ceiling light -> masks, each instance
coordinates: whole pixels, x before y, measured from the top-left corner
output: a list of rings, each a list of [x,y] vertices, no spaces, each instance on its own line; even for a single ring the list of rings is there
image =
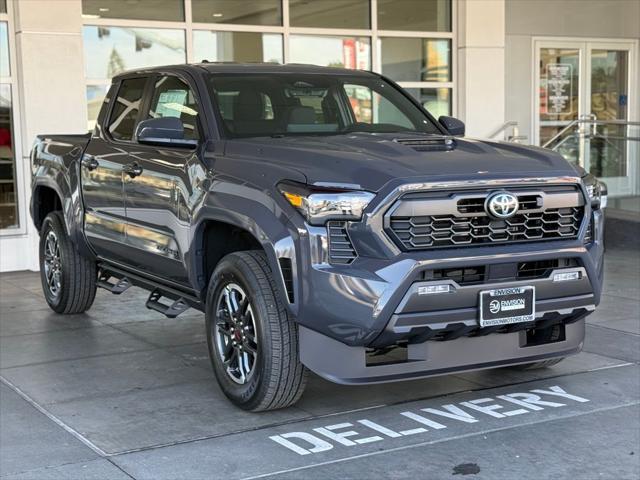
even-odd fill
[[[216,18],[219,18],[223,16],[223,14],[221,13],[214,13],[212,16]]]
[[[99,7],[99,12],[107,12],[111,9],[105,7],[101,7],[100,9]]]

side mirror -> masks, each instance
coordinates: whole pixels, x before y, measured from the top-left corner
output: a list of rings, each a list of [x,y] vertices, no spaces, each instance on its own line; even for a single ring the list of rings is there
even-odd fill
[[[136,138],[139,144],[146,144],[193,148],[197,145],[197,140],[189,139],[184,139],[184,127],[183,123],[179,118],[171,117],[162,117],[160,118],[153,118],[141,121],[136,128]]]
[[[438,120],[441,125],[453,136],[465,136],[465,124],[460,120],[456,118],[448,116],[440,116]]]

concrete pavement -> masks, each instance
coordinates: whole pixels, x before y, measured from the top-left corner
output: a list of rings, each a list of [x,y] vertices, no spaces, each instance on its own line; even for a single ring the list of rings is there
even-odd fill
[[[261,414],[249,414],[232,407],[217,387],[207,358],[202,314],[190,313],[172,321],[144,308],[145,292],[135,289],[117,298],[102,290],[89,313],[72,317],[56,316],[46,307],[36,273],[0,274],[0,476],[4,479],[85,478],[89,479],[260,478],[510,478],[599,478],[634,479],[640,477],[640,258],[638,250],[609,250],[606,260],[606,283],[602,306],[588,319],[585,351],[548,370],[523,372],[512,369],[488,370],[416,381],[372,386],[338,386],[313,376],[301,402],[293,408]]]

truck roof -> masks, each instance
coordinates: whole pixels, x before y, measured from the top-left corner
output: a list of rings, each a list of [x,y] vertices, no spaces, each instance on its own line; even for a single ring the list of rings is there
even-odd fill
[[[197,71],[201,72],[204,70],[211,73],[231,73],[236,74],[249,73],[254,74],[258,73],[271,74],[315,74],[338,75],[365,76],[375,76],[375,74],[368,71],[343,68],[316,66],[317,65],[291,63],[287,64],[269,63],[214,62],[205,62],[201,63],[171,65],[165,66],[158,66],[126,71],[114,76],[114,80],[134,74],[173,71]]]

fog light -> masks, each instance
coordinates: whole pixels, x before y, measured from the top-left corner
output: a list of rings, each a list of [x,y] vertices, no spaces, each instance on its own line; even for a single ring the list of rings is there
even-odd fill
[[[554,274],[553,281],[555,282],[559,282],[577,280],[581,278],[581,272],[577,271],[572,271],[574,272],[566,272],[558,273]]]
[[[421,295],[437,294],[444,293],[450,293],[451,289],[449,284],[439,284],[435,285],[422,286],[418,287],[418,294]]]

